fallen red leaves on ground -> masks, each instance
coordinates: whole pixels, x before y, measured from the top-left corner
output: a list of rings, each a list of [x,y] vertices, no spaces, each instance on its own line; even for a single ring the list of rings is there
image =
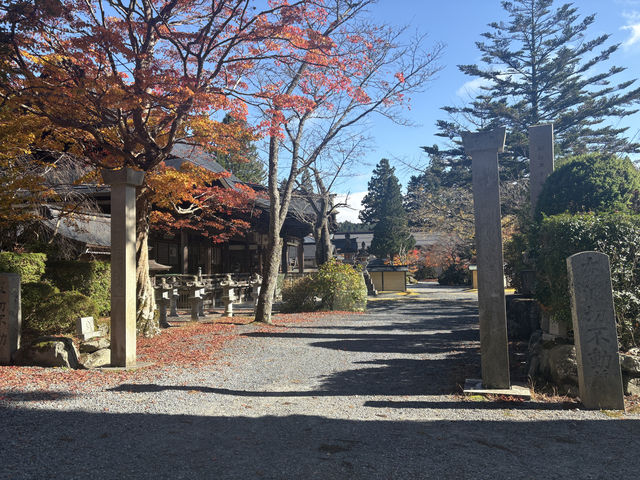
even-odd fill
[[[149,362],[159,365],[195,366],[208,363],[215,358],[214,353],[220,350],[225,341],[233,337],[232,333],[234,329],[232,325],[217,323],[189,323],[179,327],[174,327],[164,331],[161,335],[150,338],[139,338],[137,344],[137,354],[140,362]]]
[[[72,394],[116,386],[122,383],[140,380],[149,380],[161,374],[163,368],[175,366],[190,367],[212,363],[217,357],[224,343],[234,338],[232,325],[213,323],[203,324],[190,323],[165,330],[162,334],[152,338],[139,338],[137,342],[138,362],[151,363],[151,365],[137,370],[124,371],[96,369],[90,370],[76,370],[60,368],[27,367],[13,366],[0,366],[0,401],[4,394],[16,391],[65,391]]]

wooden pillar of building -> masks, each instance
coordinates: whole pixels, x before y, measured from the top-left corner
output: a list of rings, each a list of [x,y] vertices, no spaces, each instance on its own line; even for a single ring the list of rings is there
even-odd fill
[[[281,266],[281,270],[284,274],[288,273],[289,263],[289,261],[288,242],[286,238],[283,239],[282,253]]]
[[[207,246],[207,253],[206,268],[205,270],[206,274],[211,275],[213,272],[213,247],[211,243],[209,242]]]
[[[299,273],[304,273],[304,238],[300,238],[299,241],[297,253],[298,255],[298,267]]]
[[[188,259],[189,255],[188,238],[188,234],[184,231],[180,231],[180,273],[184,274],[188,274]]]
[[[229,244],[230,243],[226,242],[223,244],[222,251],[222,267],[223,273],[226,273],[230,272],[230,253]]]

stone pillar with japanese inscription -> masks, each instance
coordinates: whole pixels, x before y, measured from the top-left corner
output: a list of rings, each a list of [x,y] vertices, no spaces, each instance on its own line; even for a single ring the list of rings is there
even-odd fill
[[[12,354],[20,347],[21,317],[21,279],[19,274],[13,273],[0,273],[0,364],[7,365],[11,362]]]
[[[111,185],[111,365],[117,367],[126,367],[135,366],[136,362],[136,187],[142,184],[144,177],[144,172],[134,170],[130,168],[126,168],[118,170],[101,170],[104,182]]]
[[[554,170],[554,143],[553,124],[543,124],[529,127],[529,147],[530,169],[530,201],[532,214],[534,213],[539,196],[543,186],[547,178]]]
[[[465,132],[462,136],[465,151],[472,159],[472,173],[475,225],[475,235],[477,250],[478,297],[480,328],[482,383],[486,389],[510,389],[509,363],[504,282],[500,197],[499,192],[498,153],[503,150],[506,134],[505,128],[500,128],[492,131],[475,133]]]
[[[591,409],[624,409],[623,389],[611,282],[609,260],[607,255],[599,252],[581,252],[567,258],[567,264],[573,326],[577,358],[580,397],[585,407]]]

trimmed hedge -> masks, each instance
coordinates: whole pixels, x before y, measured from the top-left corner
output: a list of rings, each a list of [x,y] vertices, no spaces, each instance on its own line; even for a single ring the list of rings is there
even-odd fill
[[[110,264],[106,262],[94,261],[48,261],[46,267],[45,278],[49,280],[62,291],[77,291],[93,299],[100,315],[107,315],[110,310]]]
[[[70,334],[74,334],[76,322],[77,318],[85,316],[97,316],[98,311],[94,301],[90,298],[78,292],[72,291],[53,293],[41,301],[34,314],[24,322],[24,328],[30,332],[39,335]]]
[[[26,283],[39,282],[45,271],[46,254],[40,253],[26,253],[0,252],[0,272],[13,273],[17,273],[21,275],[21,282]]]
[[[545,182],[536,207],[536,218],[540,219],[543,213],[548,216],[565,213],[600,212],[611,212],[615,211],[627,213],[631,212],[633,198],[640,189],[640,173],[629,158],[621,158],[616,156],[592,153],[573,157],[554,171]]]
[[[342,263],[333,259],[319,267],[318,271],[297,281],[290,287],[284,288],[282,292],[283,304],[282,311],[287,312],[297,312],[327,310],[354,311],[365,311],[367,301],[367,290],[362,273],[350,265]]]
[[[572,323],[567,279],[566,258],[581,251],[598,251],[609,255],[614,299],[620,342],[624,350],[638,344],[640,340],[640,240],[640,215],[618,214],[592,214],[570,215],[566,214],[543,218],[539,226],[532,234],[530,245],[537,245],[534,255],[537,277],[536,296],[545,309],[549,309],[554,318],[570,327]]]

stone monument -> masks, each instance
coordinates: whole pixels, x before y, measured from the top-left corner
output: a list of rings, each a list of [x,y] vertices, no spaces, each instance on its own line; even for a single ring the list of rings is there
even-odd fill
[[[505,128],[500,128],[492,131],[473,133],[467,132],[462,134],[465,153],[472,157],[472,173],[476,240],[477,250],[478,293],[480,328],[482,383],[485,389],[510,389],[509,363],[504,282],[500,200],[499,192],[498,153],[503,151],[506,133]]]
[[[585,407],[591,409],[611,409],[624,410],[623,389],[616,328],[616,323],[611,284],[609,260],[607,255],[599,252],[581,252],[567,258],[567,264],[572,315],[577,360],[580,397]]]
[[[91,316],[87,317],[80,317],[76,319],[76,332],[78,336],[81,340],[86,341],[92,338],[97,337],[102,335],[102,332],[100,330],[96,330],[95,325],[94,318]]]
[[[543,186],[547,178],[554,171],[554,143],[553,124],[546,124],[529,127],[529,147],[530,169],[530,194],[531,212],[534,213],[538,199]]]
[[[21,279],[19,274],[13,273],[0,273],[0,365],[7,365],[11,362],[11,358],[14,352],[18,350],[20,346],[21,318]]]
[[[235,283],[230,275],[228,274],[225,279],[220,285],[222,288],[222,297],[221,299],[224,306],[224,311],[222,315],[224,317],[233,317],[233,303],[236,299],[235,293],[234,291]]]
[[[170,305],[172,293],[173,288],[167,284],[166,279],[162,278],[160,286],[156,288],[157,301],[156,300],[159,311],[159,324],[161,328],[166,328],[170,327],[170,326],[167,320],[167,310]]]
[[[134,170],[129,167],[117,170],[102,170],[102,176],[105,183],[111,185],[111,365],[115,367],[126,367],[135,366],[136,362],[136,187],[142,184],[144,177],[144,172]]]
[[[203,298],[204,288],[200,285],[196,283],[189,286],[190,292],[189,300],[191,309],[191,321],[198,321],[199,317],[204,317],[204,300]]]
[[[178,317],[177,306],[179,295],[178,289],[176,285],[177,285],[175,278],[170,279],[170,286],[171,288],[169,296],[170,298],[170,310],[169,317]]]

